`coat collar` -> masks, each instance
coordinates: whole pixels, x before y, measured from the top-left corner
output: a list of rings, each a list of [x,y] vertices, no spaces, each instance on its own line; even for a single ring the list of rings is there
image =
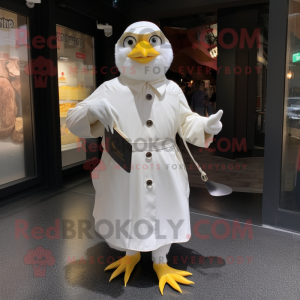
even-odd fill
[[[163,75],[159,78],[153,81],[148,82],[144,81],[137,80],[131,79],[121,74],[119,77],[119,79],[122,84],[127,86],[135,91],[139,93],[141,91],[145,84],[149,84],[158,94],[160,96],[161,96],[165,93],[167,82],[165,75]]]

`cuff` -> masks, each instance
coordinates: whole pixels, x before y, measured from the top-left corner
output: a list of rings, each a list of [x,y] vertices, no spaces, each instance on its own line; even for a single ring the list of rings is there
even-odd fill
[[[82,138],[96,138],[104,135],[104,126],[98,121],[91,125],[90,124],[87,113],[90,105],[82,103],[80,106],[80,104],[76,107],[68,111],[66,122],[67,126],[69,129],[73,134]]]

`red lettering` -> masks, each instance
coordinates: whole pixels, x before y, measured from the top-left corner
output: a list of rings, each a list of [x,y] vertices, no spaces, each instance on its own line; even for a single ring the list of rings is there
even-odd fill
[[[207,67],[206,68],[206,74],[211,74],[211,69],[213,68]]]
[[[218,42],[222,48],[227,49],[229,49],[233,48],[237,45],[238,41],[238,35],[236,31],[234,29],[230,28],[226,28],[222,30],[221,31],[218,36]],[[224,40],[224,36],[227,32],[228,33],[232,35],[233,39],[232,43],[229,44],[225,44]]]
[[[117,74],[118,72],[118,68],[115,66],[113,66],[110,71],[111,71],[111,74]],[[114,70],[116,71],[113,71]]]
[[[100,70],[101,74],[107,74],[107,72],[104,72],[103,69],[108,69],[106,68],[108,67],[104,66],[103,67],[102,66]]]
[[[133,65],[130,70],[131,70],[130,74],[135,74],[136,73],[135,68]]]
[[[79,259],[78,264],[83,264],[81,263],[86,264],[86,262],[83,256],[81,256],[80,261]]]
[[[29,49],[32,48],[28,45],[27,41],[29,36],[29,33],[27,29],[23,28],[19,28],[15,29],[15,31],[16,47],[14,48],[19,49],[20,47],[20,45],[22,45]]]
[[[56,43],[54,44],[51,42],[55,40],[56,42],[57,38],[56,36],[50,36],[47,41],[47,46],[51,49],[57,49],[57,45]]]
[[[181,257],[182,261],[185,265],[188,258],[188,256],[186,256],[185,261],[182,255]]]
[[[212,225],[211,231],[213,236],[217,239],[222,240],[228,237],[230,233],[230,224],[225,220],[219,219],[221,220],[216,220]],[[223,235],[219,235],[216,230],[216,227],[220,224],[221,226],[221,224],[225,226],[225,233]]]
[[[25,232],[28,228],[28,222],[25,220],[15,220],[15,239],[19,239],[20,238],[20,234],[22,234],[25,239],[30,239],[30,238],[26,232]],[[20,227],[21,223],[23,226],[24,227]]]
[[[96,152],[98,147],[99,146],[95,143],[90,143],[88,147],[89,151],[92,152]]]
[[[39,49],[43,49],[45,46],[45,38],[42,36],[37,36],[32,39],[32,44],[34,48]]]
[[[123,72],[124,75],[125,73],[126,66],[122,66]]]
[[[95,66],[93,66],[93,67],[92,71],[93,70],[92,72],[95,76],[97,73],[97,67]]]
[[[191,256],[191,264],[195,264],[196,262],[195,263],[196,257],[195,256]]]
[[[223,138],[219,139],[217,143],[217,148],[220,150],[218,151],[225,152],[229,151],[231,146],[230,141],[226,138]],[[227,146],[225,149],[221,148],[221,144],[223,141],[226,142]]]
[[[240,49],[244,49],[245,47],[245,40],[247,41],[248,47],[251,49],[253,46],[256,39],[256,46],[257,48],[261,48],[260,33],[260,28],[255,28],[253,34],[251,38],[250,37],[246,28],[242,28],[241,30],[240,43]]]
[[[70,74],[78,74],[78,70],[77,65],[73,70],[73,67],[70,67]]]
[[[200,239],[201,239],[205,240],[210,238],[208,234],[205,235],[201,234],[200,235],[199,229],[198,231],[200,225],[204,224],[208,224],[207,225],[211,222],[210,221],[206,219],[202,219],[202,220],[197,221],[194,226],[193,229],[194,234]]]
[[[228,264],[232,264],[234,262],[234,258],[230,256],[230,257],[227,258],[227,262]],[[231,259],[230,261],[228,260]]]
[[[104,264],[104,262],[99,259],[103,258],[105,257],[101,256],[99,258],[98,256],[97,262],[100,264]]]
[[[81,74],[86,73],[84,74],[88,74],[88,71],[85,65],[81,73]]]
[[[250,264],[253,257],[247,257],[247,258],[249,262],[249,264]]]
[[[239,145],[238,142],[236,138],[233,139],[232,147],[232,151],[234,152],[237,150],[235,150],[236,148],[239,153],[242,149],[243,147],[245,153],[246,151],[247,153],[247,149],[246,138],[242,138],[241,142],[240,143]]]
[[[257,69],[257,74],[259,74],[259,70],[261,69],[261,66],[257,67],[255,66],[256,71]]]
[[[232,239],[236,239],[237,237],[237,231],[238,231],[241,238],[242,239],[244,239],[246,235],[246,234],[248,230],[248,237],[249,239],[253,239],[252,223],[251,220],[247,220],[243,229],[242,229],[239,221],[237,220],[236,219],[233,223],[232,234]]]
[[[190,71],[190,68],[187,66],[188,73],[191,74],[193,72],[194,66],[193,66]]]
[[[234,68],[234,73],[238,75],[241,74],[242,70],[241,67],[237,66]],[[239,68],[239,72],[238,70]]]
[[[178,258],[179,257],[175,256],[173,258],[173,264],[178,264]]]
[[[46,236],[47,238],[52,240],[55,239],[59,239],[60,225],[60,221],[59,219],[55,219],[55,227],[50,227],[46,229]],[[54,231],[55,233],[55,235],[51,235],[51,231]]]
[[[218,264],[223,264],[224,262],[222,258],[220,257],[218,257]]]
[[[114,262],[115,261],[113,257],[111,256],[107,258],[107,262],[110,264]]]
[[[82,138],[81,139],[80,138],[81,142],[78,142],[77,145],[77,152],[80,152],[81,147],[84,152],[87,152],[86,145],[86,139]]]
[[[31,232],[31,236],[35,239],[39,240],[43,238],[43,234],[44,232],[43,228],[39,227],[36,227],[32,229]]]
[[[71,263],[76,263],[75,258],[75,257],[72,258],[68,257],[68,264]]]
[[[89,264],[94,264],[95,262],[94,258],[95,257],[91,256],[89,258]]]

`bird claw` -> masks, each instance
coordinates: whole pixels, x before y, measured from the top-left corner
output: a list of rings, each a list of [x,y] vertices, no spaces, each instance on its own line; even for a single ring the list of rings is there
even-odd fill
[[[114,262],[105,268],[105,272],[107,270],[116,269],[112,274],[109,280],[109,282],[116,277],[122,273],[125,272],[124,281],[125,287],[135,266],[139,261],[141,256],[139,252],[131,256],[127,255],[115,262]]]
[[[165,284],[167,283],[176,290],[182,293],[182,291],[180,287],[177,283],[188,284],[193,284],[195,283],[183,277],[186,276],[192,275],[192,273],[184,271],[174,269],[170,267],[166,264],[155,264],[154,262],[153,266],[156,273],[158,277],[159,283],[159,288],[162,295],[163,295],[163,292]]]

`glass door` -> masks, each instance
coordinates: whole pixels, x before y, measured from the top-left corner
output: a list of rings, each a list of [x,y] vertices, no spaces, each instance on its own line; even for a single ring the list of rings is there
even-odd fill
[[[266,132],[265,165],[263,209],[263,224],[269,226],[277,227],[300,232],[300,83],[300,2],[295,0],[278,1],[270,0],[269,41],[268,79],[267,92],[267,103],[268,115],[266,119]]]
[[[32,112],[32,101],[30,77],[29,49],[28,34],[28,21],[27,17],[5,10],[0,8],[0,189],[36,176],[35,163]]]
[[[95,90],[94,38],[90,36],[61,26],[57,25],[58,61],[58,74],[59,96],[61,135],[62,167],[64,168],[82,163],[87,160],[86,144],[86,140],[73,135],[66,126],[66,119],[68,110],[76,106],[76,104],[85,99]]]
[[[286,210],[300,213],[300,3],[293,0],[289,2],[288,28],[287,35],[286,71],[285,90],[284,122],[283,137],[282,160],[281,192],[280,203],[280,208]],[[299,216],[299,223],[300,221],[300,214]]]

